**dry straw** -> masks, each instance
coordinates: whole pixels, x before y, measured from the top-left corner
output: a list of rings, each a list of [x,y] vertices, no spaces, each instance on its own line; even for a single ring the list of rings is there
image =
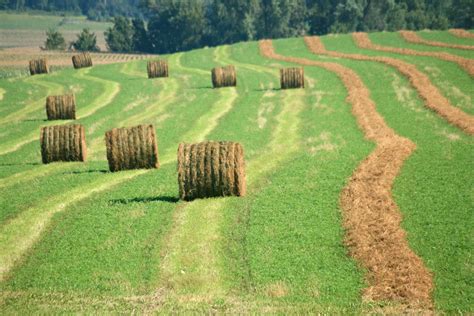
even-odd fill
[[[46,111],[48,120],[61,120],[76,119],[76,103],[75,98],[73,94],[70,95],[48,96],[46,100]]]
[[[86,52],[76,55],[75,54],[72,58],[73,65],[75,69],[83,68],[87,67],[91,67],[93,66],[92,59],[90,54]]]
[[[29,67],[30,73],[31,75],[40,74],[45,74],[49,73],[49,69],[48,62],[46,58],[43,58],[39,59],[31,60],[29,63]]]
[[[233,65],[229,65],[229,66],[213,68],[211,72],[212,78],[213,87],[216,88],[237,86],[237,80],[235,67]]]
[[[46,164],[57,161],[86,161],[87,151],[85,137],[85,128],[81,125],[59,125],[57,126],[49,126],[41,128],[40,139],[42,160],[44,164]]]
[[[305,87],[304,76],[304,69],[301,67],[298,67],[294,68],[288,68],[280,69],[280,75],[281,89],[303,88]]]
[[[166,60],[157,60],[153,61],[148,61],[147,67],[148,77],[149,78],[156,78],[167,77],[169,76],[168,63]]]
[[[246,183],[244,154],[242,146],[238,143],[232,142],[203,142],[195,144],[180,144],[178,148],[178,181],[180,198],[184,200],[192,200],[198,198],[203,198],[223,196],[244,196],[246,192]]]
[[[115,128],[107,132],[105,136],[107,151],[107,157],[110,171],[114,172],[122,170],[159,168],[158,149],[156,138],[155,130],[153,125],[140,125],[135,127],[125,128]]]

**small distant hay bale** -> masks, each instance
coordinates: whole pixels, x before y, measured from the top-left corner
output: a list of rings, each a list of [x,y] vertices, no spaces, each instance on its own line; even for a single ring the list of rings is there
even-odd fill
[[[75,69],[83,68],[87,67],[91,67],[93,66],[92,59],[90,53],[85,52],[77,55],[74,55],[72,58],[73,65]]]
[[[49,126],[41,128],[40,138],[42,161],[45,164],[58,161],[86,161],[87,151],[85,136],[85,128],[81,125],[58,125],[56,126]]]
[[[229,87],[235,87],[237,84],[237,80],[235,67],[233,65],[229,65],[229,66],[213,68],[211,74],[212,72],[212,80],[213,86],[214,88]]]
[[[242,146],[238,143],[232,142],[203,142],[195,144],[180,144],[178,148],[178,174],[179,194],[181,199],[189,201],[198,198],[203,198],[227,196],[244,196],[246,192],[246,183],[244,153]]]
[[[43,58],[39,59],[31,60],[29,63],[29,67],[30,73],[31,75],[42,74],[48,74],[50,70],[49,67],[48,62],[46,58]]]
[[[301,67],[297,67],[293,68],[288,68],[280,69],[280,75],[281,89],[303,88],[305,87],[304,74],[304,69]]]
[[[147,67],[148,77],[149,78],[158,78],[167,77],[169,76],[168,63],[166,60],[157,60],[153,61],[148,61]]]
[[[75,96],[72,94],[70,95],[48,96],[46,100],[46,111],[48,120],[63,120],[76,119],[76,105]]]
[[[140,125],[135,127],[125,128],[115,128],[107,132],[105,136],[106,140],[107,156],[110,171],[114,172],[122,170],[145,169],[159,168],[159,163],[158,148],[156,138],[155,130],[153,125]]]

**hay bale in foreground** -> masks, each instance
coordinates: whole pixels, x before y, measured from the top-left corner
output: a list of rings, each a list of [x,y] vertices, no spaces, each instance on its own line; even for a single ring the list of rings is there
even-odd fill
[[[168,62],[165,60],[156,60],[154,61],[148,61],[147,67],[148,77],[149,79],[154,78],[168,77],[169,75],[168,66]]]
[[[107,156],[110,171],[114,172],[122,170],[159,168],[158,146],[157,145],[155,130],[153,125],[140,125],[135,127],[125,128],[115,128],[107,132],[105,136],[106,140]]]
[[[83,68],[87,67],[91,67],[93,66],[92,59],[90,53],[85,52],[77,55],[74,55],[72,58],[73,65],[75,69]]]
[[[42,162],[46,164],[57,161],[86,161],[87,151],[85,137],[85,128],[81,125],[59,125],[57,126],[49,126],[41,128],[40,138],[41,148]]]
[[[242,146],[238,143],[232,142],[204,142],[195,144],[180,144],[178,148],[178,174],[179,194],[181,199],[186,200],[192,200],[198,198],[203,198],[223,196],[244,196],[246,192],[246,183],[244,153]]]
[[[237,80],[235,67],[233,65],[229,65],[229,66],[213,68],[211,73],[212,75],[212,80],[213,86],[214,88],[229,87],[236,86],[237,84]]]
[[[76,119],[76,104],[75,97],[72,93],[71,95],[48,96],[46,100],[46,111],[48,120],[61,120]]]
[[[301,67],[296,67],[292,68],[288,68],[280,69],[280,75],[281,89],[303,88],[305,87],[304,76],[304,69]]]
[[[48,62],[46,58],[42,58],[40,59],[30,60],[29,65],[30,74],[32,75],[39,74],[47,74],[49,73],[49,69]]]

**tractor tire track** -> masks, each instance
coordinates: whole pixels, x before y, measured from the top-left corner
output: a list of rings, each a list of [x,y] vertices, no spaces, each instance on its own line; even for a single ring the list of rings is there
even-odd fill
[[[315,54],[332,56],[333,57],[342,58],[365,61],[374,61],[386,64],[395,68],[402,74],[409,79],[411,85],[415,88],[422,99],[426,107],[432,110],[452,124],[470,135],[474,134],[474,117],[453,106],[439,91],[431,82],[428,76],[418,70],[415,66],[403,61],[394,58],[386,57],[377,57],[358,54],[349,54],[332,51],[327,51],[321,41],[319,37],[305,37],[306,46]]]
[[[394,53],[405,55],[417,56],[430,57],[438,58],[443,60],[456,63],[465,71],[472,76],[474,76],[474,60],[454,55],[444,52],[433,52],[419,51],[405,48],[401,48],[391,47],[373,44],[369,37],[367,33],[360,32],[352,34],[354,42],[361,48],[374,50],[379,51]]]
[[[351,255],[368,270],[367,279],[369,286],[364,292],[365,298],[372,300],[388,300],[399,301],[412,307],[427,308],[432,307],[431,296],[433,285],[432,276],[421,259],[411,250],[405,237],[405,233],[401,226],[401,214],[391,195],[392,185],[404,162],[416,148],[415,144],[409,140],[396,134],[385,122],[383,118],[377,111],[369,91],[355,72],[339,64],[331,62],[320,62],[302,58],[282,56],[276,53],[270,40],[260,42],[262,56],[272,59],[323,68],[336,74],[344,84],[348,92],[347,102],[352,105],[352,112],[368,140],[374,141],[377,147],[361,164],[355,171],[341,194],[341,202],[346,233],[345,241],[350,250]]]
[[[450,29],[449,32],[453,35],[460,38],[474,39],[474,34],[466,30],[462,29]]]
[[[432,41],[426,40],[420,37],[419,35],[412,31],[398,31],[401,35],[407,42],[415,44],[420,44],[430,46],[458,49],[467,50],[474,50],[474,46],[468,45],[462,45],[452,44],[436,41]]]

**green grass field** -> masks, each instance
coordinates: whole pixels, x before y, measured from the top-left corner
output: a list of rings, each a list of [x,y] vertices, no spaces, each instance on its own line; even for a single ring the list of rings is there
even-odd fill
[[[356,168],[376,147],[364,137],[351,110],[345,86],[335,74],[318,67],[305,67],[306,89],[279,90],[279,68],[294,65],[261,57],[256,41],[163,56],[170,64],[170,78],[149,80],[146,75],[146,60],[79,70],[65,69],[52,74],[0,80],[0,310],[1,314],[198,312],[211,313],[360,314],[391,307],[398,311],[394,302],[368,302],[361,296],[368,283],[364,268],[350,256],[344,242],[340,194]],[[432,297],[436,313],[474,313],[473,235],[474,183],[474,139],[426,108],[406,77],[384,64],[313,55],[300,38],[273,41],[278,54],[341,64],[355,71],[369,90],[379,112],[394,131],[417,144],[416,152],[407,159],[391,190],[402,216],[409,244],[433,274],[434,290]],[[178,199],[176,153],[179,142],[197,142],[205,140],[228,140],[241,142],[245,150],[248,192],[245,197],[218,198],[183,202]],[[70,122],[47,122],[43,103],[47,95],[74,91],[78,105],[78,122],[86,127],[88,162],[41,164],[39,127]],[[359,49],[348,34],[321,38],[328,50],[398,58],[417,66],[454,106],[474,116],[472,78],[455,64],[430,57],[416,57]],[[158,139],[161,169],[108,173],[104,135],[109,128],[154,123]],[[409,44],[394,33],[371,33],[373,43],[431,51],[444,51],[474,59],[473,52]],[[210,68],[229,64],[237,66],[238,88],[212,89]],[[456,38],[446,32],[420,32],[426,39],[456,43]],[[474,45],[474,40],[459,39],[458,43]]]

